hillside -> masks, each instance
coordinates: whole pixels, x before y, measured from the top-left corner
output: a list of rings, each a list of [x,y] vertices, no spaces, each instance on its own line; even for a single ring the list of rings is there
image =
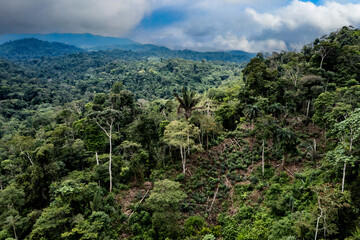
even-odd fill
[[[117,45],[119,46],[134,45],[137,43],[129,39],[125,38],[106,37],[97,35],[89,34],[60,33],[53,33],[51,34],[8,34],[0,35],[0,44],[10,41],[18,40],[26,38],[35,38],[43,41],[54,42],[58,42],[66,44],[75,46],[81,48],[92,48],[106,46]]]
[[[41,57],[51,57],[81,52],[85,52],[89,51],[89,55],[99,51],[103,57],[115,59],[135,59],[139,60],[152,59],[159,59],[182,58],[188,60],[203,61],[201,60],[214,61],[221,61],[239,63],[243,63],[249,61],[255,54],[242,51],[210,52],[200,52],[188,50],[173,50],[163,47],[150,44],[143,44],[137,43],[129,39],[106,37],[88,34],[50,34],[46,35],[36,34],[24,34],[18,35],[4,35],[0,36],[0,43],[4,43],[0,47],[0,57],[12,60],[22,61],[32,59],[37,59]]]
[[[3,58],[11,60],[19,60],[38,59],[42,57],[49,57],[60,56],[68,54],[74,54],[72,53],[82,52],[83,50],[74,46],[72,46],[57,42],[52,42],[52,43],[32,38],[27,38],[29,39],[24,39],[12,41],[0,45],[0,58]]]
[[[344,27],[310,43],[299,52],[282,52],[269,55],[258,54],[245,65],[237,63],[197,61],[178,59],[140,59],[130,51],[102,51],[33,60],[16,63],[0,60],[0,163],[0,239],[153,239],[222,240],[245,239],[255,240],[302,239],[359,239],[360,233],[360,158],[360,29]]]

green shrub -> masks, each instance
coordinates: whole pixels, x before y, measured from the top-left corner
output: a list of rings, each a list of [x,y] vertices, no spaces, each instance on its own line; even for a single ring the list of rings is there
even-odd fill
[[[205,224],[205,220],[203,217],[199,216],[192,216],[187,219],[186,220],[184,226],[184,232],[185,236],[191,236],[195,235],[203,228]]]
[[[185,179],[185,175],[181,173],[182,174],[178,174],[175,178],[175,181],[181,182]]]

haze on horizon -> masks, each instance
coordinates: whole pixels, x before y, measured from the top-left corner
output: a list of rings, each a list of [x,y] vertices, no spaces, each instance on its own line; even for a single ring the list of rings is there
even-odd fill
[[[348,0],[330,1],[268,0],[200,0],[196,1],[184,0],[102,0],[78,0],[74,1],[64,0],[0,0],[0,34],[20,33],[89,33],[106,36],[127,37],[139,42],[156,44],[174,48],[233,50],[242,50],[250,52],[300,49],[305,44],[309,43],[315,38],[348,25],[356,27],[360,26],[360,1]]]

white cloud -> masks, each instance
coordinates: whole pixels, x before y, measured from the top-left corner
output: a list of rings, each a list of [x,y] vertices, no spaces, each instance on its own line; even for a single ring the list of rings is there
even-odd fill
[[[151,7],[146,0],[75,0],[77,1],[69,0],[0,0],[0,33],[32,33],[37,32],[41,33],[56,32],[75,32],[79,33],[86,32],[105,35],[122,36],[126,34],[138,24],[146,13],[150,11]]]
[[[272,39],[258,40],[248,40],[245,36],[239,37],[235,35],[231,34],[224,35],[226,36],[220,35],[216,36],[214,40],[214,43],[219,45],[222,46],[221,48],[229,50],[234,49],[239,49],[250,52],[262,52],[270,50],[272,51],[276,51],[287,50],[287,47],[285,42],[281,40]]]
[[[273,13],[259,13],[255,10],[250,8],[246,12],[251,16],[253,20],[257,22],[262,29],[267,30],[273,30],[278,31],[283,28],[290,30],[295,30],[303,26],[310,26],[318,29],[323,33],[327,33],[335,30],[343,26],[360,23],[360,3],[353,4],[353,3],[342,4],[332,1],[328,1],[323,5],[317,6],[313,3],[294,0],[287,6],[279,9]]]
[[[128,36],[138,41],[158,44],[173,47],[228,49],[236,49],[254,52],[263,51],[284,50],[288,47],[300,49],[302,45],[310,42],[315,38],[340,28],[345,25],[360,26],[360,4],[358,0],[321,1],[321,4],[316,5],[308,1],[290,0],[171,0],[0,0],[0,33],[31,33],[70,32],[80,33],[85,32],[96,34],[114,36]],[[183,14],[184,18],[161,27],[143,29],[138,25],[144,17],[150,15],[155,9],[167,8],[179,10]]]
[[[319,37],[324,34],[327,34],[344,26],[352,25],[356,26],[360,25],[360,3],[352,3],[346,0],[341,2],[327,1],[320,5],[316,5],[308,1],[304,1],[294,0],[290,2],[279,0],[262,1],[261,8],[254,6],[260,2],[257,0],[200,0],[191,5],[190,16],[186,21],[169,26],[160,30],[154,34],[151,41],[156,42],[169,46],[182,46],[190,48],[237,49],[253,52],[264,51],[270,52],[275,51],[294,49],[300,50],[303,45],[313,41],[315,37]],[[274,4],[270,8],[269,4]]]

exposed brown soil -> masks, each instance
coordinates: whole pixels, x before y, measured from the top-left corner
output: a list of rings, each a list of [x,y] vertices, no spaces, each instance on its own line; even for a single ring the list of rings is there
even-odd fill
[[[132,210],[130,207],[132,203],[135,203],[139,201],[137,198],[138,194],[142,193],[140,194],[143,196],[147,191],[146,189],[136,188],[131,188],[131,189],[124,191],[120,192],[117,196],[117,201],[122,207],[122,211],[125,215],[130,216],[131,212],[132,214]]]
[[[257,170],[261,165],[261,161],[259,158],[259,161],[248,166],[247,170],[237,170],[237,173],[245,180],[235,183],[227,178],[227,174],[222,173],[220,168],[217,170],[218,174],[217,178],[220,179],[224,176],[222,184],[226,185],[230,189],[226,198],[220,201],[218,198],[208,197],[207,201],[203,204],[196,204],[199,209],[195,211],[199,214],[203,214],[205,208],[208,215],[207,221],[212,224],[216,224],[217,214],[224,211],[223,208],[223,202],[227,207],[227,212],[231,215],[236,214],[238,206],[236,206],[235,185],[248,185],[252,183],[249,179],[253,172]],[[200,153],[192,154],[187,161],[187,169],[185,179],[185,185],[196,171],[201,165],[202,161],[209,161],[210,163],[215,165],[214,161],[218,161],[221,155],[226,149],[230,148],[234,151],[244,151],[244,145],[248,145],[252,150],[256,141],[255,137],[242,138],[242,143],[234,138],[226,138],[218,145],[210,148],[206,151]],[[313,136],[319,147],[324,146],[324,131],[316,126],[309,124],[303,124],[302,119],[296,118],[288,120],[289,125],[294,131]],[[123,210],[127,217],[131,215],[132,211],[130,207],[132,203],[140,202],[138,198],[136,198],[139,194],[144,195],[148,190],[144,188],[135,187],[129,190],[120,192],[118,201],[123,206]],[[292,181],[295,177],[295,173],[303,171],[303,163],[308,160],[302,159],[300,162],[282,165],[277,161],[269,159],[265,159],[266,163],[271,165],[275,170],[275,174],[279,174],[284,171]],[[261,202],[264,191],[261,191],[256,189],[247,196],[247,202],[251,205],[255,205]],[[248,125],[244,125],[241,127],[246,131],[252,127]],[[273,145],[272,140],[268,140],[267,143],[270,147]],[[202,193],[203,189],[197,189],[198,193]],[[172,171],[171,175],[175,176],[177,173]]]

